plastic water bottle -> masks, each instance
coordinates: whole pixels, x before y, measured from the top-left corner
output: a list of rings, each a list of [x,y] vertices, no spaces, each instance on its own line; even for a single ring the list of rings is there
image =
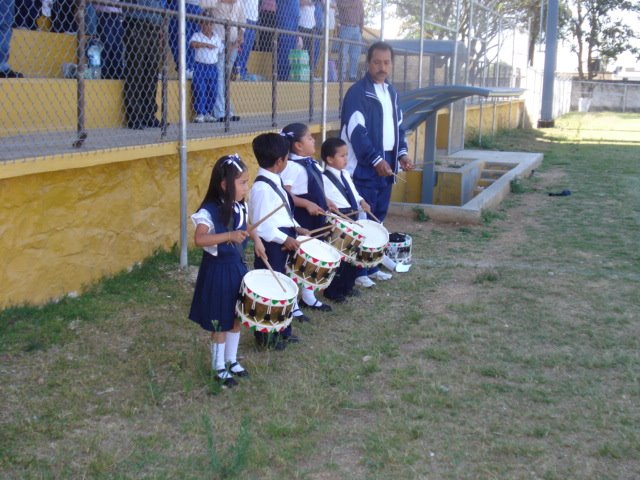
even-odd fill
[[[89,73],[88,78],[95,79],[101,79],[101,54],[103,47],[101,43],[97,41],[92,41],[87,51],[88,63],[88,67]]]

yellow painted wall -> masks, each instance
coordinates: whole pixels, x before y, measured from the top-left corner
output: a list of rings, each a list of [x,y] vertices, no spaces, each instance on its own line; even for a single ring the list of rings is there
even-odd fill
[[[102,277],[125,269],[148,256],[158,248],[168,248],[179,240],[179,162],[177,154],[157,157],[8,178],[0,180],[0,249],[3,253],[3,267],[0,271],[0,308],[23,303],[38,304],[74,291],[78,291]],[[206,191],[212,167],[217,158],[232,151],[238,153],[250,163],[252,178],[257,169],[249,144],[245,144],[188,153],[188,183],[189,213],[194,211]]]
[[[29,79],[11,79],[0,81],[0,111],[4,112],[0,120],[0,137],[37,132],[72,131],[76,129],[77,115],[77,84],[75,80],[63,79]],[[124,124],[124,111],[122,89],[122,81],[114,80],[90,80],[86,82],[85,100],[86,110],[85,114],[86,128],[118,128]],[[237,115],[246,116],[262,114],[271,115],[271,82],[232,82],[231,87],[231,97]],[[309,108],[309,84],[303,83],[284,82],[279,84],[277,92],[278,112],[305,111]],[[168,119],[170,123],[177,123],[179,118],[178,89],[178,81],[168,81]],[[339,88],[338,84],[330,84],[328,102],[334,105],[338,104]],[[314,104],[318,109],[322,100],[322,90],[319,83],[314,89]],[[161,100],[161,85],[159,82],[157,97],[158,106]],[[190,81],[187,85],[187,96],[190,96]]]
[[[14,29],[12,35],[10,46],[10,64],[13,69],[20,72],[29,77],[62,78],[62,63],[76,63],[77,40],[75,35],[69,34],[53,33],[18,29]]]

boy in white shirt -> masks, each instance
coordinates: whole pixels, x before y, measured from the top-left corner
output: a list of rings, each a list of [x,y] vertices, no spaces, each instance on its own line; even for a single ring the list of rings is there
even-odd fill
[[[273,133],[267,133],[256,136],[252,143],[254,154],[260,167],[249,195],[249,214],[252,221],[256,223],[284,202],[285,207],[279,210],[265,221],[256,227],[256,232],[262,240],[268,261],[273,269],[281,273],[286,273],[286,263],[290,252],[294,252],[300,246],[295,237],[299,234],[308,234],[308,230],[301,227],[293,216],[293,202],[283,184],[279,174],[287,167],[289,143],[283,136]],[[299,341],[298,337],[292,334],[292,327],[290,325],[279,334],[273,337],[257,331],[254,333],[258,346],[265,346],[279,350],[284,349],[288,343],[295,343]],[[310,320],[296,305],[293,311],[293,318],[301,322]],[[253,266],[260,269],[267,268],[263,260],[257,256]]]
[[[217,90],[217,67],[219,52],[224,48],[221,39],[214,31],[213,21],[202,21],[201,29],[192,36],[189,42],[189,47],[195,50],[194,61],[195,59],[192,83],[193,105],[196,115],[193,121],[197,123],[210,122],[216,122],[213,113]]]
[[[332,201],[340,212],[347,215],[359,210],[370,213],[370,207],[357,191],[346,168],[348,159],[348,148],[346,142],[339,138],[329,138],[321,145],[321,156],[326,165],[323,174],[324,189],[326,197]],[[353,289],[356,279],[357,267],[343,260],[331,284],[324,292],[324,296],[339,303],[345,300],[346,296],[358,296],[358,291]]]

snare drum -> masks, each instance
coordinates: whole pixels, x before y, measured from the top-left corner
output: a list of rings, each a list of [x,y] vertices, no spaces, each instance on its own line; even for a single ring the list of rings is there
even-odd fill
[[[292,278],[299,287],[302,288],[315,291],[326,288],[331,282],[339,266],[341,258],[341,253],[329,244],[317,239],[312,239],[301,244],[294,254],[290,255],[286,268],[287,275]],[[297,240],[302,241],[310,238],[305,236],[298,236]]]
[[[385,248],[389,240],[389,234],[385,227],[375,221],[363,219],[357,222],[362,225],[361,231],[364,237],[364,240],[358,249],[356,254],[355,259],[347,258],[351,263],[360,268],[371,268],[376,266],[382,262]]]
[[[280,332],[290,324],[292,319],[292,312],[299,290],[296,284],[287,276],[278,272],[274,272],[284,287],[286,291],[282,289],[269,270],[259,269],[248,272],[244,277],[242,281],[240,297],[236,303],[236,312],[242,324],[250,329],[265,333],[272,332]]]
[[[347,259],[351,258],[355,262],[355,257],[359,247],[364,239],[364,235],[354,229],[359,229],[358,226],[333,216],[330,220],[334,227],[330,230],[328,242],[339,251]]]
[[[389,235],[389,243],[385,251],[386,255],[397,264],[410,265],[412,258],[412,237],[406,233],[394,232]]]

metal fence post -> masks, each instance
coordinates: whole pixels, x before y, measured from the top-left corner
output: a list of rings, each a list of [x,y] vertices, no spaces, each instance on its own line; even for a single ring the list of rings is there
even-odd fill
[[[73,144],[74,148],[79,148],[83,145],[84,141],[87,137],[87,133],[85,129],[85,81],[86,59],[86,45],[85,22],[85,10],[86,4],[85,0],[78,0],[76,18],[78,27],[77,38],[78,39],[77,54],[78,64],[76,69],[77,89],[77,136]]]
[[[273,48],[272,49],[272,79],[271,83],[272,105],[272,109],[271,116],[272,122],[271,127],[277,127],[277,87],[278,73],[277,56],[278,40],[279,32],[275,30],[272,39]]]

